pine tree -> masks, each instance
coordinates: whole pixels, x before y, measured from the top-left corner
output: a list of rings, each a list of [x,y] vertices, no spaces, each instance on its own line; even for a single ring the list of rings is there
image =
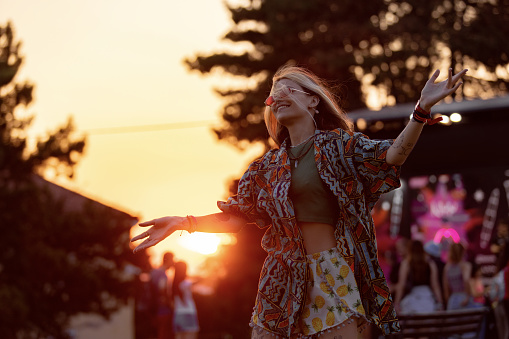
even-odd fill
[[[26,131],[33,117],[21,118],[17,116],[16,109],[21,106],[28,106],[32,100],[33,85],[27,82],[20,84],[14,81],[23,59],[20,54],[21,43],[15,41],[14,33],[11,24],[0,28],[0,264],[0,331],[2,338],[48,337],[65,338],[70,317],[79,313],[96,313],[107,317],[126,301],[131,293],[132,282],[123,274],[128,264],[149,265],[145,255],[134,257],[128,246],[129,229],[137,219],[43,180],[40,174],[52,169],[58,175],[72,177],[74,168],[86,144],[84,138],[75,136],[72,121],[40,138],[32,150],[29,145]]]
[[[509,17],[509,0],[435,0],[424,2],[416,0],[396,1],[346,0],[341,2],[330,0],[251,0],[242,5],[228,7],[234,25],[223,38],[235,45],[249,46],[244,53],[222,52],[202,54],[186,59],[189,68],[205,74],[215,69],[247,80],[244,87],[217,91],[226,99],[222,114],[223,126],[215,130],[219,138],[242,148],[246,142],[267,142],[268,136],[263,120],[263,102],[270,89],[270,80],[277,68],[288,63],[304,66],[323,78],[333,81],[342,106],[348,111],[366,106],[367,95],[373,90],[378,90],[380,104],[387,105],[416,101],[424,84],[435,69],[445,70],[450,66],[456,72],[465,67],[470,69],[463,91],[468,97],[487,97],[507,93],[509,28],[505,23]]]

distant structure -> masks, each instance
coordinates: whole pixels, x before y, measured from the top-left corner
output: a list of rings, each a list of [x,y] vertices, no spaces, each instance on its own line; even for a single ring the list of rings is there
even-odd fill
[[[90,338],[101,339],[118,338],[135,339],[134,322],[134,299],[129,301],[128,305],[122,308],[112,315],[109,321],[100,316],[93,314],[82,314],[72,317],[68,331],[69,335],[74,339],[86,339]],[[130,228],[138,223],[138,219],[118,209],[106,205],[63,187],[50,182],[37,175],[32,175],[32,182],[41,188],[49,190],[54,198],[64,201],[64,210],[71,212],[79,212],[84,210],[85,206],[93,205],[108,209],[119,220],[126,225],[126,233],[128,234]],[[138,273],[138,268],[134,266],[128,266],[124,272],[127,279]]]
[[[509,157],[507,151],[509,144],[509,95],[484,100],[478,99],[438,104],[432,108],[432,113],[439,113],[445,118],[443,122],[425,128],[416,146],[405,163],[403,175],[405,177],[433,172],[442,173],[446,171],[452,172],[462,169],[482,169],[502,166],[507,168],[509,164]],[[365,134],[374,139],[396,138],[409,119],[415,104],[402,104],[391,107],[385,107],[378,111],[363,109],[351,111],[347,114],[355,123],[356,130]]]
[[[402,187],[381,199],[374,211],[378,238],[386,237],[379,245],[379,251],[389,250],[397,237],[415,238],[425,242],[432,241],[439,245],[444,259],[448,245],[455,241],[467,245],[467,258],[478,265],[486,279],[494,274],[496,257],[489,249],[489,244],[494,235],[494,226],[498,220],[509,216],[509,95],[484,100],[478,99],[439,104],[433,108],[432,113],[439,113],[445,118],[442,122],[432,126],[426,126],[417,144],[403,167],[401,175]],[[349,117],[354,121],[356,129],[374,139],[394,139],[407,123],[415,104],[402,104],[392,107],[386,107],[378,111],[364,109],[348,112]]]

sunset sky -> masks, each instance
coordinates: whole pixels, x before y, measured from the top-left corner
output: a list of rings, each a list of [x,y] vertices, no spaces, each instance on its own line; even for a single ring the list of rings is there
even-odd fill
[[[179,1],[157,0],[138,1],[124,0],[95,0],[79,1],[57,0],[40,1],[18,0],[0,0],[0,24],[4,26],[9,21],[13,24],[16,40],[22,42],[21,54],[26,58],[16,81],[35,83],[34,101],[25,112],[36,115],[29,136],[34,138],[65,123],[71,115],[79,132],[88,134],[86,151],[76,170],[75,179],[69,183],[58,182],[82,194],[146,220],[167,215],[200,215],[218,212],[216,201],[225,198],[227,181],[242,174],[248,163],[262,150],[257,145],[242,153],[227,143],[217,143],[211,128],[220,124],[221,98],[213,93],[213,87],[225,88],[239,82],[220,74],[204,77],[195,72],[189,72],[182,61],[198,52],[206,53],[233,48],[220,39],[233,26],[222,0],[195,0]],[[159,265],[160,255],[166,249],[174,251],[177,257],[187,260],[195,269],[205,256],[188,249],[191,238],[184,233],[181,237],[176,234],[153,249],[153,262]],[[118,133],[117,127],[154,125],[175,127],[149,131],[133,129],[128,132]],[[201,239],[198,235],[194,244],[214,243],[215,239]],[[225,236],[222,241],[227,243],[232,238]],[[136,227],[133,234],[142,232]]]

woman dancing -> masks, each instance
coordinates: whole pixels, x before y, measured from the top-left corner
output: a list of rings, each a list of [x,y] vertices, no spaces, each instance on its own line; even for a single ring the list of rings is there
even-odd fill
[[[415,145],[425,124],[433,121],[430,112],[433,105],[457,90],[467,70],[463,70],[454,76],[451,69],[446,80],[436,83],[440,71],[436,71],[425,85],[410,121],[396,140],[372,140],[359,133],[354,133],[352,125],[323,81],[306,69],[285,65],[274,75],[271,93],[266,102],[265,120],[269,133],[278,146],[250,164],[239,183],[237,194],[218,204],[221,213],[195,217],[168,216],[140,223],[140,226],[153,226],[131,240],[145,239],[134,251],[138,251],[154,245],[178,230],[206,232],[237,232],[248,223],[254,223],[261,228],[268,227],[261,244],[268,254],[261,271],[258,290],[251,322],[253,338],[336,338],[354,338],[366,323],[374,323],[385,334],[397,332],[399,327],[392,299],[377,258],[377,248],[373,221],[370,212],[380,195],[399,187],[400,168]]]

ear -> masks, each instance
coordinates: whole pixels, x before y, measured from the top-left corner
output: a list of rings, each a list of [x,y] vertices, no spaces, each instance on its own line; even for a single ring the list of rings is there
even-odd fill
[[[320,101],[319,97],[315,95],[314,94],[311,98],[311,102],[310,103],[309,108],[316,108],[318,105]]]

